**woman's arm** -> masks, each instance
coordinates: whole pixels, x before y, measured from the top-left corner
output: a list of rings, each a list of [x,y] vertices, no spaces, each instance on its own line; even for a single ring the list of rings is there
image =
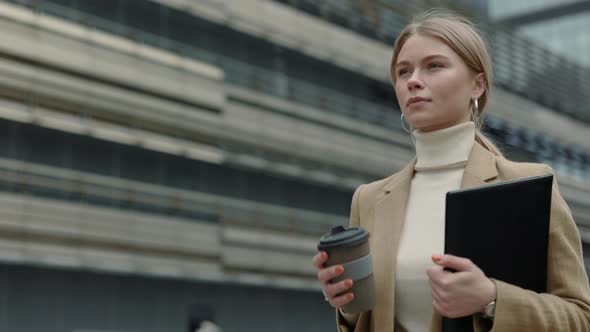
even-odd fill
[[[493,331],[509,332],[532,331],[538,332],[569,331],[590,331],[590,291],[582,254],[580,237],[569,208],[559,193],[557,183],[554,178],[552,195],[548,251],[547,256],[547,292],[541,294],[495,279],[496,295],[495,315],[493,322],[482,318],[478,315],[472,315],[476,332]],[[474,263],[467,259],[450,255],[433,255],[433,261],[438,264],[427,269],[433,296],[433,306],[442,315],[448,317],[461,317],[479,312],[492,299],[492,283]],[[452,268],[459,273],[446,272],[443,267]],[[501,261],[505,257],[498,257]],[[548,166],[546,172],[551,170]]]
[[[500,281],[496,279],[497,293],[495,317],[491,331],[590,331],[590,290],[584,264],[579,233],[573,219],[571,212],[559,192],[556,180],[554,179],[552,198],[548,255],[547,293],[540,294]],[[480,319],[476,319],[476,332],[489,331],[480,320]]]

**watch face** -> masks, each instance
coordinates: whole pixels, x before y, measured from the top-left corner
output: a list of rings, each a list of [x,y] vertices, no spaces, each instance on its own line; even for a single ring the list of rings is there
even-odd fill
[[[495,302],[493,302],[486,306],[485,311],[485,315],[489,317],[494,317],[495,311]]]

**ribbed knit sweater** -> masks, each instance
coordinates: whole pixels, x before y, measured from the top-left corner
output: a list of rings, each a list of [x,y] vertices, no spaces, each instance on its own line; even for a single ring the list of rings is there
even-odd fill
[[[467,122],[455,126],[432,132],[424,133],[414,131],[417,161],[409,195],[397,258],[395,289],[395,316],[397,323],[410,332],[428,330],[432,314],[432,298],[426,269],[433,264],[431,258],[433,254],[444,253],[445,197],[448,191],[459,189],[466,163],[475,140],[475,127],[473,122]]]

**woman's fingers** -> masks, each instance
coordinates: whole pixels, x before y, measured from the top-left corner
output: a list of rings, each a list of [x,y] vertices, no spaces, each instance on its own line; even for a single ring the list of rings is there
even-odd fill
[[[354,294],[349,292],[350,293],[343,294],[336,297],[330,299],[330,303],[335,307],[339,308],[351,302],[354,298]]]
[[[312,263],[315,267],[319,269],[323,268],[324,263],[326,262],[328,257],[327,253],[322,251],[315,255],[312,259]]]
[[[347,280],[340,281],[336,283],[326,285],[324,289],[324,294],[329,298],[333,298],[342,293],[343,293],[352,287],[353,281],[350,279],[345,279]]]
[[[446,299],[443,294],[438,288],[431,285],[431,293],[433,300],[437,302],[440,305],[446,304]]]
[[[327,253],[322,251],[315,255],[312,259],[312,264],[319,269],[317,276],[318,281],[325,286],[323,291],[325,296],[327,297],[330,304],[335,307],[341,307],[351,302],[354,298],[354,294],[350,292],[346,293],[345,292],[352,287],[353,281],[350,279],[343,280],[335,283],[330,283],[330,281],[339,276],[345,271],[342,265],[337,265],[324,268],[324,265],[328,258]]]
[[[436,254],[432,256],[432,260],[437,264],[446,268],[450,268],[460,272],[461,271],[471,271],[476,267],[471,260],[461,257],[450,255],[449,254],[439,255]]]
[[[340,276],[343,272],[344,270],[342,266],[340,265],[335,265],[337,266],[333,266],[326,268],[320,269],[317,274],[317,278],[323,285],[328,284],[328,282],[336,277]]]

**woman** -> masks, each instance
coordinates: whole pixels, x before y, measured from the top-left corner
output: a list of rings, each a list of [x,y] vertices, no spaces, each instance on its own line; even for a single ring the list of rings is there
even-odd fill
[[[369,230],[378,302],[373,310],[357,314],[344,313],[340,308],[355,297],[348,290],[352,285],[350,278],[333,284],[329,281],[343,273],[343,266],[323,267],[328,255],[321,251],[312,260],[318,270],[317,279],[323,284],[326,300],[337,309],[337,323],[340,331],[441,331],[441,316],[452,318],[473,315],[475,331],[590,331],[590,291],[584,267],[580,237],[569,209],[560,195],[555,180],[553,186],[548,260],[547,293],[540,294],[497,280],[489,279],[481,269],[467,259],[444,254],[444,204],[446,191],[550,173],[552,168],[541,164],[511,162],[479,131],[482,113],[488,101],[492,78],[491,62],[484,43],[474,26],[464,18],[445,11],[431,11],[404,29],[395,43],[391,67],[391,76],[402,113],[402,125],[404,119],[415,129],[412,133],[416,148],[416,158],[404,169],[385,179],[361,186],[353,194],[350,221],[351,226],[361,226]],[[457,273],[446,272],[445,267],[455,269]]]

